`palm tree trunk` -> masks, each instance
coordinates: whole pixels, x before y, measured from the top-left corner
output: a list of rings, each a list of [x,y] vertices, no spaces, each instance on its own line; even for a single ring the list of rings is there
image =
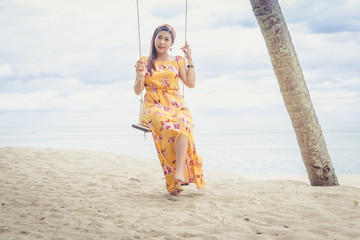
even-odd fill
[[[299,61],[298,60],[288,29],[279,5],[278,0],[250,0],[254,13],[262,32],[271,60],[273,68],[279,84],[281,93],[294,128],[304,164],[306,168],[310,182],[312,186],[332,186],[339,185],[327,148],[323,134],[314,109],[312,104]]]

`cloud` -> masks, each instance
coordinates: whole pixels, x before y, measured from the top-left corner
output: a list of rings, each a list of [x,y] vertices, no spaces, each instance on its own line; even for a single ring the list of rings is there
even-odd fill
[[[360,17],[358,13],[360,6],[360,1],[356,0],[345,0],[337,1],[339,0],[319,1],[304,0],[302,1],[280,1],[287,23],[297,23],[302,22],[312,33],[326,33],[324,34],[343,32],[358,32],[360,28]]]
[[[14,93],[6,93],[0,94],[0,111],[9,111],[7,110],[16,111],[29,111],[33,110],[38,111],[45,110],[47,109],[46,105],[56,96],[56,92],[52,91],[44,91],[42,92],[36,92],[24,94]]]
[[[152,16],[156,18],[160,16],[164,18],[170,19],[184,16],[186,9],[185,11],[185,6],[184,1],[172,1],[165,4],[160,3],[162,2],[156,3],[158,2],[152,2],[151,10],[150,11],[152,15]],[[139,3],[142,4],[142,2]]]
[[[124,86],[124,83],[120,82],[111,84],[104,84],[100,85],[81,82],[77,79],[46,78],[44,79],[38,79],[28,82],[9,82],[1,87],[9,90],[0,94],[0,111],[41,111],[78,112],[100,112],[114,109],[120,107],[127,102],[130,94],[129,86]],[[11,92],[10,89],[16,89],[16,92]],[[131,85],[127,81],[126,85]]]
[[[122,5],[115,1],[108,4],[97,1],[57,1],[53,2],[43,1],[15,1],[16,5],[5,6],[9,9],[3,16],[4,21],[12,26],[2,27],[0,35],[1,39],[5,40],[0,46],[0,51],[11,58],[3,59],[7,64],[18,65],[22,72],[21,76],[75,76],[80,78],[84,81],[104,83],[117,81],[121,72],[127,64],[131,55],[129,49],[136,46],[127,34],[131,33],[135,26],[135,22],[131,25],[128,20],[131,16],[129,12],[130,5]],[[22,17],[23,10],[18,9],[26,9],[27,15]],[[19,20],[12,22],[15,16],[20,16]]]
[[[12,66],[10,64],[6,64],[4,65],[0,65],[0,78],[2,78],[10,76],[14,74],[14,72]]]
[[[195,111],[204,112],[211,114],[215,114],[221,110],[222,114],[226,113],[231,114],[242,112],[248,109],[267,107],[282,104],[280,95],[275,77],[271,79],[263,78],[259,80],[250,80],[249,76],[236,74],[232,74],[230,75],[223,75],[219,77],[206,79],[198,82],[197,87],[200,91],[194,91],[188,90],[191,100],[193,106]]]

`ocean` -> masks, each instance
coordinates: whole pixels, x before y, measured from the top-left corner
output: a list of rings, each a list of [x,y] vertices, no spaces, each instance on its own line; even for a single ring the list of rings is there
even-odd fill
[[[279,129],[272,127],[239,127],[237,129],[213,131],[195,130],[194,135],[196,145],[199,155],[203,158],[204,168],[224,172],[247,175],[286,175],[307,174],[301,157],[295,134],[293,129]],[[0,147],[25,147],[88,150],[102,151],[121,154],[125,154],[137,157],[146,158],[150,161],[158,161],[157,155],[151,134],[147,134],[146,140],[143,133],[129,126],[118,126],[116,127],[50,127],[0,128]],[[326,127],[323,131],[330,156],[337,175],[360,175],[360,124],[340,124]]]

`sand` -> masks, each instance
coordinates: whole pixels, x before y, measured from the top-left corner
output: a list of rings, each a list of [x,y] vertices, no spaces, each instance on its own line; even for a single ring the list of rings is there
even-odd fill
[[[194,185],[187,186],[180,197],[169,196],[166,191],[163,175],[157,159],[141,159],[130,156],[91,151],[20,148],[0,148],[0,239],[287,239],[360,239],[360,203],[356,206],[356,201],[360,201],[360,176],[339,176],[341,187],[310,187],[305,176],[242,176],[205,170],[207,189],[198,191]]]

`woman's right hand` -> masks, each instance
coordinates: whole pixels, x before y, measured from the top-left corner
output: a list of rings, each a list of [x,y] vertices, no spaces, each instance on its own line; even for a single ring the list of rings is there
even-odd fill
[[[145,68],[145,62],[144,62],[140,60],[135,64],[136,72],[143,78],[144,78],[146,73]]]

